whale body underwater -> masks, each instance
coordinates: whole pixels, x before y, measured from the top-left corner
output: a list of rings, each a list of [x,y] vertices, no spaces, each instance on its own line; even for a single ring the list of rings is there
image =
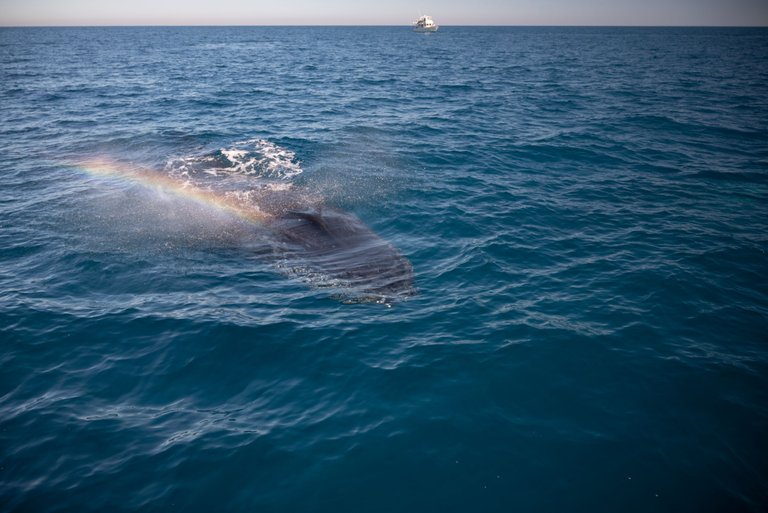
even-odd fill
[[[258,256],[270,260],[282,273],[298,278],[314,287],[330,289],[332,297],[346,303],[388,303],[415,295],[413,265],[395,246],[378,235],[355,215],[327,203],[324,198],[303,188],[283,183],[278,184],[251,180],[246,177],[229,177],[224,187],[221,181],[184,181],[178,177],[151,170],[131,168],[99,162],[81,167],[93,175],[114,177],[147,187],[158,188],[177,196],[213,207],[247,223],[250,242],[243,247],[253,247],[253,241],[257,240]]]
[[[340,290],[336,297],[346,302],[383,302],[415,295],[413,268],[411,262],[393,245],[376,234],[355,215],[319,201],[307,201],[307,196],[290,190],[264,193],[258,202],[260,210],[267,215],[261,223],[271,235],[274,256],[303,270],[296,273],[319,278],[314,284],[323,283]]]

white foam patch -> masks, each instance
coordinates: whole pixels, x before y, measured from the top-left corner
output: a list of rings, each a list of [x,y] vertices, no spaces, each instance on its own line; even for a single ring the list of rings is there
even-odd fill
[[[294,152],[279,146],[269,141],[260,139],[235,143],[236,146],[251,147],[252,151],[241,149],[222,150],[222,152],[244,174],[252,174],[256,172],[263,176],[273,178],[288,179],[298,175],[303,172]]]
[[[166,169],[171,176],[181,179],[195,181],[199,178],[213,177],[222,178],[229,176],[243,176],[276,180],[289,180],[303,172],[294,152],[263,139],[252,139],[234,143],[231,147],[222,148],[204,155],[187,156],[170,160],[166,165]]]

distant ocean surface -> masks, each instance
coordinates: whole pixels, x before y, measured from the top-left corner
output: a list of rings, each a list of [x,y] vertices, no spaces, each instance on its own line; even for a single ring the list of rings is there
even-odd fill
[[[435,34],[414,34],[409,27],[213,27],[205,28],[0,28],[0,511],[39,512],[197,511],[202,512],[759,512],[768,510],[768,29],[443,27]],[[184,194],[191,179],[218,180],[230,195],[261,187],[300,190],[356,217],[412,264],[415,293],[372,302],[342,301],[332,279],[269,256],[257,221],[237,219],[225,208]],[[157,174],[157,184],[102,172],[103,164]]]

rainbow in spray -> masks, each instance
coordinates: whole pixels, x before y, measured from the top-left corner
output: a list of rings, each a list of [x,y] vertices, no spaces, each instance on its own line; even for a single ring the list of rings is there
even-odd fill
[[[247,197],[230,194],[220,194],[200,187],[188,182],[183,182],[155,171],[135,166],[131,166],[110,161],[106,159],[95,159],[77,163],[74,168],[91,176],[107,180],[116,180],[136,184],[151,189],[160,190],[165,193],[197,203],[230,214],[247,221],[261,224],[271,219],[270,215],[263,212],[252,202],[247,201]]]
[[[100,180],[125,182],[156,190],[187,200],[266,228],[259,231],[266,244],[272,245],[272,255],[278,255],[279,267],[287,273],[303,277],[318,287],[331,287],[342,292],[333,296],[348,302],[387,302],[390,298],[411,296],[415,294],[412,264],[394,246],[377,235],[356,216],[326,204],[322,198],[301,189],[297,190],[283,184],[253,184],[246,190],[218,192],[156,171],[101,159],[77,163],[76,169]]]

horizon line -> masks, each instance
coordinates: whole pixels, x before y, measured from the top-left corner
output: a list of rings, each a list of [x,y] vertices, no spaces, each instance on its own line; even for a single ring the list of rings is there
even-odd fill
[[[304,27],[326,27],[330,28],[343,27],[377,28],[410,27],[413,24],[355,24],[349,23],[339,24],[196,24],[117,24],[65,24],[37,25],[33,24],[25,25],[6,25],[0,24],[0,28],[212,28],[243,27],[284,27],[288,28],[293,27],[299,28]],[[668,25],[660,24],[651,25],[647,24],[597,24],[591,25],[575,24],[440,24],[440,27],[479,27],[500,28],[504,27],[515,28],[529,27],[534,28],[768,28],[768,25],[686,25],[672,24]]]

